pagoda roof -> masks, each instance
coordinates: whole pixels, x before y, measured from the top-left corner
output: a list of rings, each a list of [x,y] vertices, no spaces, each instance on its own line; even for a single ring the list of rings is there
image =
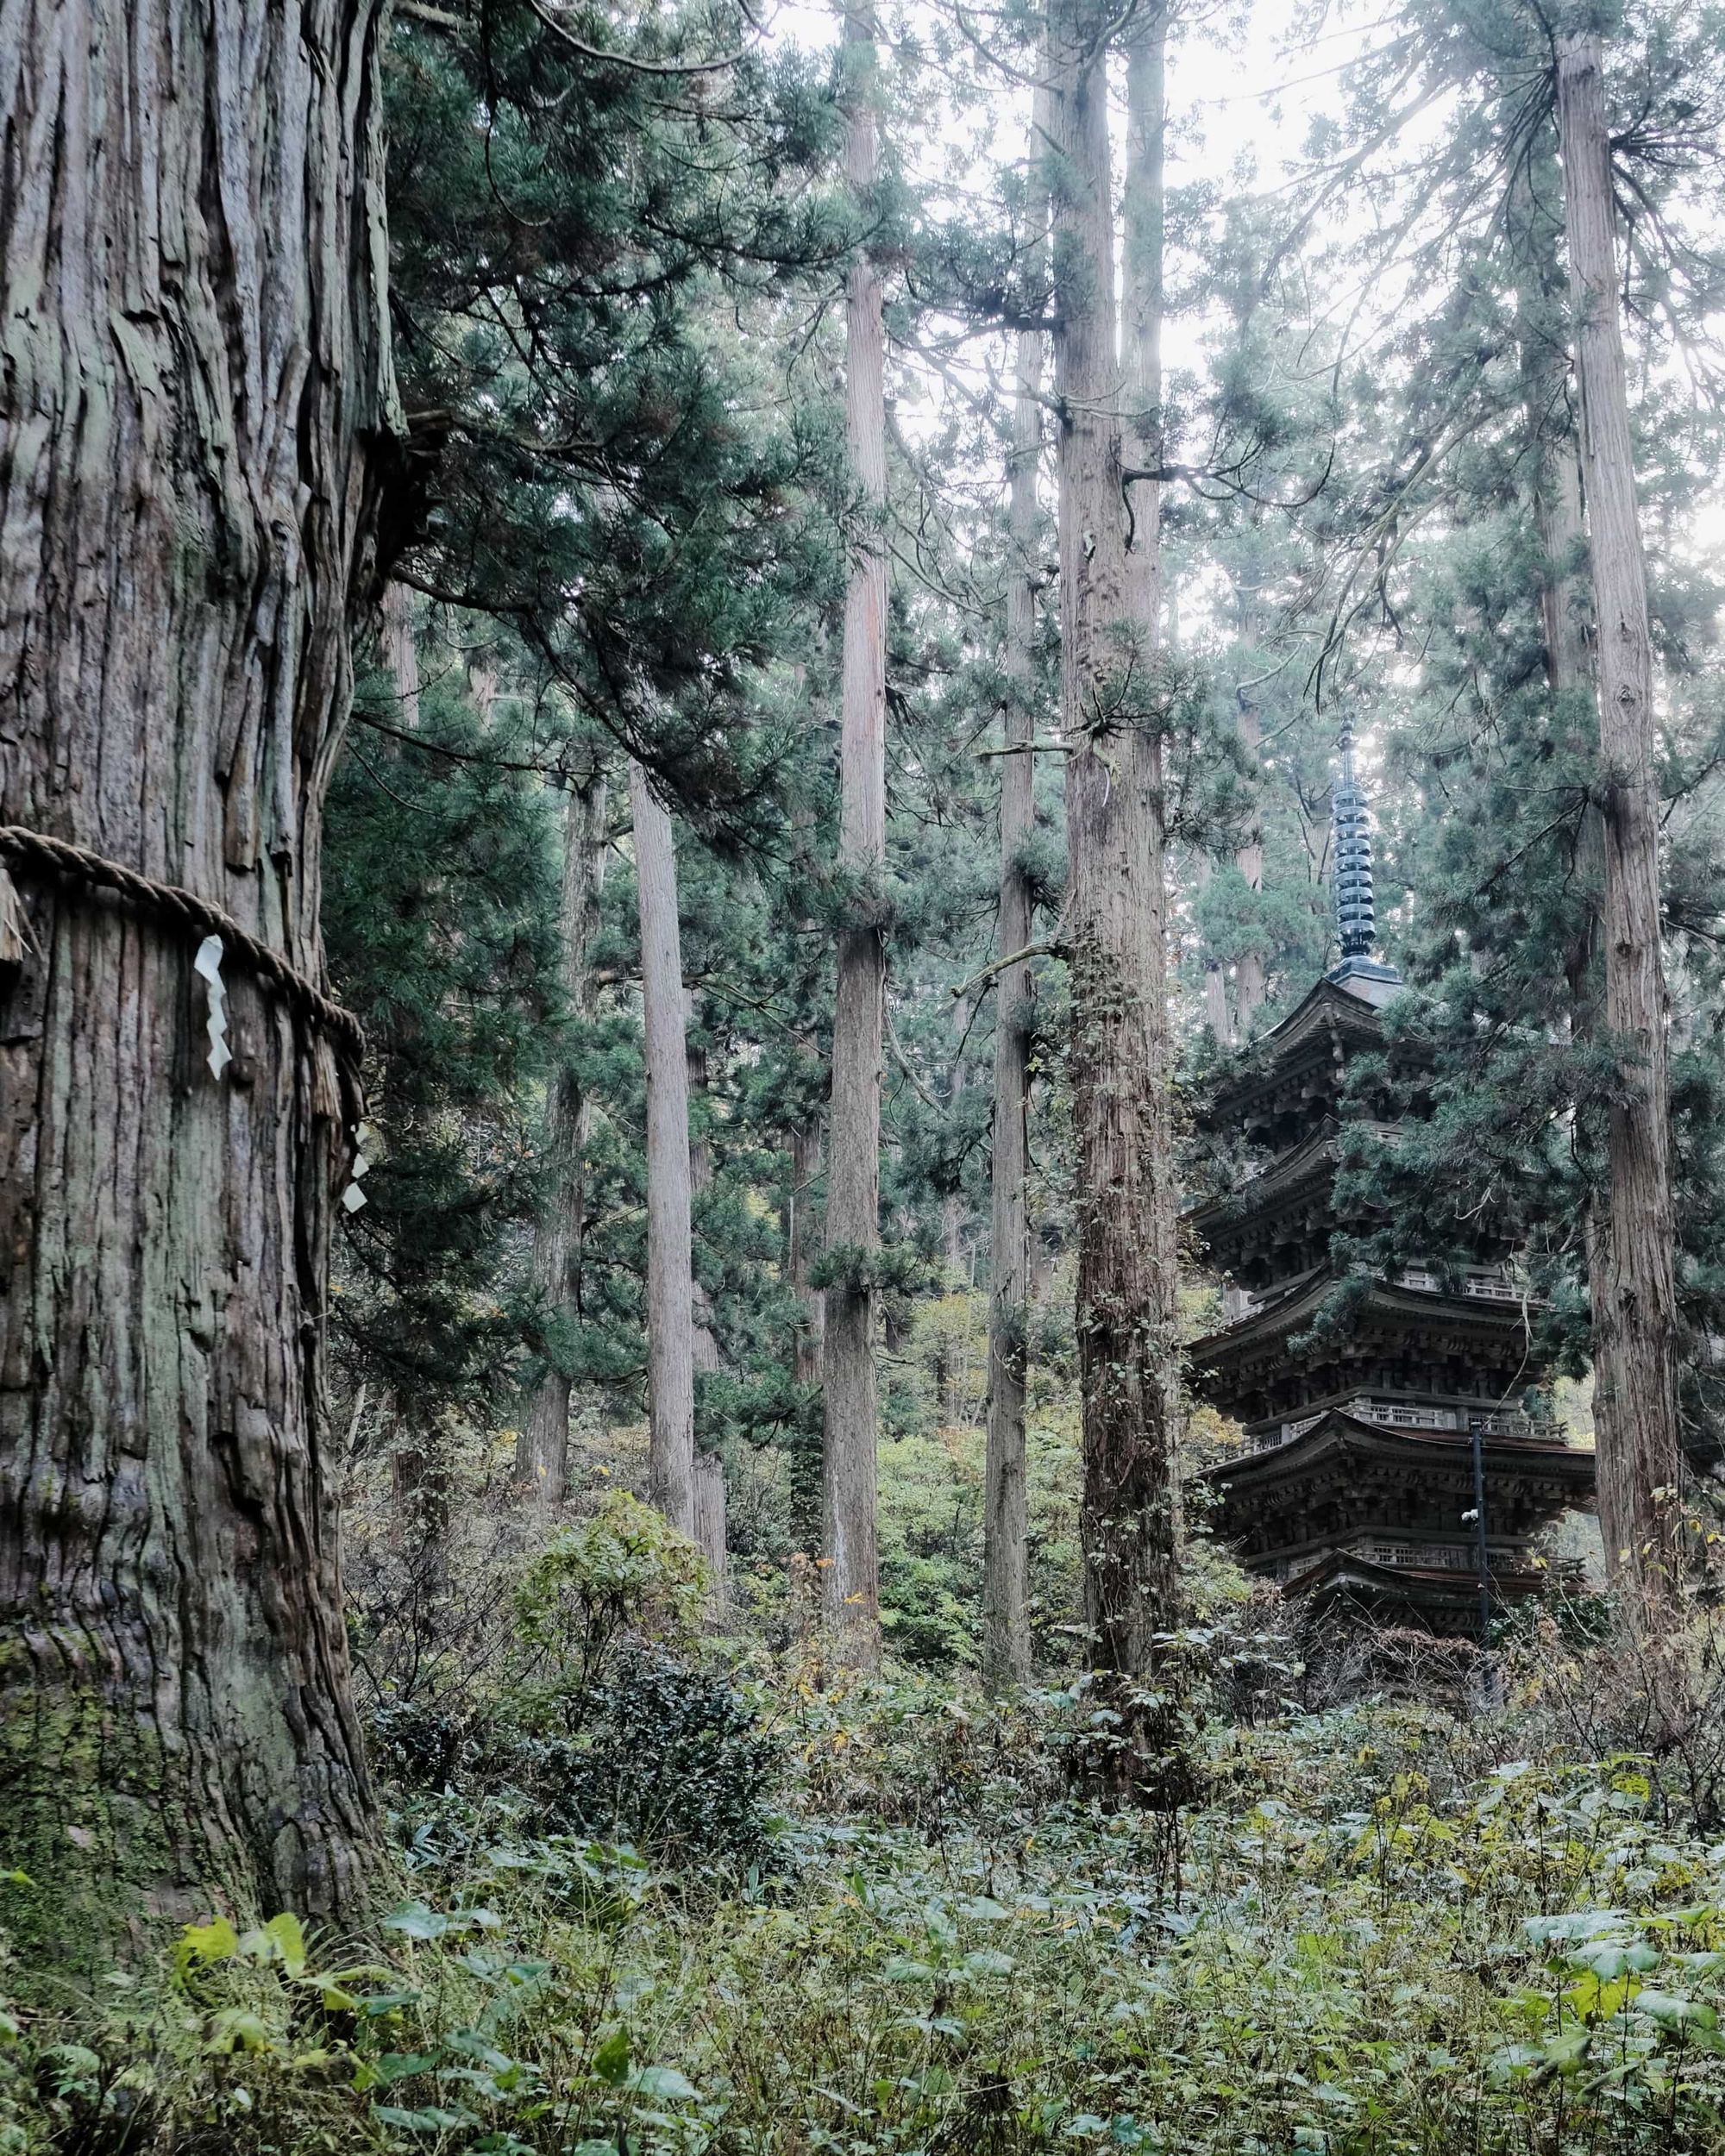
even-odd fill
[[[1338,1549],[1283,1583],[1283,1595],[1306,1601],[1352,1602],[1380,1620],[1405,1622],[1414,1617],[1439,1633],[1471,1634],[1477,1625],[1478,1583],[1477,1574],[1447,1568],[1385,1563],[1349,1549]],[[1550,1590],[1551,1573],[1525,1565],[1493,1564],[1489,1576],[1491,1604],[1521,1601]]]
[[[1208,1240],[1260,1214],[1271,1213],[1319,1189],[1331,1180],[1345,1130],[1365,1131],[1383,1144],[1395,1144],[1400,1135],[1399,1125],[1373,1120],[1344,1123],[1331,1115],[1307,1138],[1275,1160],[1260,1173],[1240,1182],[1221,1195],[1189,1208],[1183,1218],[1197,1234]]]
[[[1251,1044],[1242,1060],[1242,1068],[1220,1083],[1206,1119],[1215,1125],[1231,1120],[1256,1097],[1306,1065],[1322,1062],[1349,1045],[1366,1049],[1382,1043],[1380,1012],[1405,986],[1396,977],[1348,970],[1341,979],[1329,974],[1319,980],[1296,1007]]]
[[[1193,1343],[1188,1351],[1193,1363],[1214,1369],[1243,1358],[1256,1350],[1279,1347],[1289,1337],[1310,1326],[1325,1301],[1342,1282],[1333,1269],[1327,1265],[1294,1277],[1272,1290],[1251,1315]],[[1366,1283],[1352,1330],[1358,1332],[1359,1318],[1368,1315],[1413,1324],[1440,1323],[1448,1332],[1499,1344],[1527,1328],[1521,1302],[1408,1287],[1380,1280]]]
[[[1469,1432],[1414,1431],[1373,1423],[1339,1408],[1325,1412],[1311,1427],[1292,1439],[1215,1463],[1200,1475],[1233,1500],[1259,1501],[1276,1490],[1352,1464],[1379,1466],[1426,1480],[1434,1474],[1465,1478],[1471,1488],[1472,1439]],[[1484,1473],[1494,1482],[1509,1476],[1547,1486],[1547,1495],[1559,1504],[1584,1501],[1594,1490],[1596,1455],[1554,1438],[1485,1432],[1481,1438]]]

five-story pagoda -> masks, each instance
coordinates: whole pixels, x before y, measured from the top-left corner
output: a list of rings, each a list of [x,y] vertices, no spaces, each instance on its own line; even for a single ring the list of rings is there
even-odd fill
[[[1202,1396],[1245,1427],[1246,1450],[1207,1471],[1218,1501],[1217,1527],[1251,1570],[1311,1602],[1450,1635],[1477,1629],[1484,1586],[1493,1607],[1540,1590],[1546,1576],[1531,1563],[1531,1541],[1557,1514],[1591,1496],[1594,1459],[1527,1413],[1527,1398],[1546,1375],[1533,1362],[1527,1306],[1508,1238],[1477,1226],[1476,1260],[1460,1273],[1416,1265],[1390,1278],[1352,1282],[1345,1296],[1332,1257],[1335,1176],[1344,1120],[1364,1119],[1377,1137],[1394,1143],[1395,1110],[1344,1099],[1354,1059],[1385,1051],[1381,1011],[1402,987],[1395,970],[1375,961],[1371,851],[1366,804],[1346,730],[1334,809],[1334,887],[1341,961],[1269,1034],[1212,1102],[1205,1122],[1244,1148],[1253,1163],[1229,1192],[1187,1215],[1211,1261],[1226,1277],[1223,1328],[1191,1349],[1194,1382]],[[1483,1482],[1484,1536],[1476,1491]]]

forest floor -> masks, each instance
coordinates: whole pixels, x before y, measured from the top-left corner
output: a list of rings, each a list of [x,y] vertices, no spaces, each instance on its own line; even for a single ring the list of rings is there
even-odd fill
[[[1198,1794],[1179,1815],[1104,1808],[1075,1791],[1069,1764],[1096,1727],[1081,1689],[1028,1695],[1007,1707],[929,1678],[832,1690],[790,1662],[748,1680],[746,1722],[653,1768],[678,1778],[681,1846],[639,1813],[636,1846],[547,1829],[546,1803],[494,1774],[393,1792],[400,1902],[364,1942],[304,1933],[290,1916],[245,1934],[223,1920],[188,1929],[143,1971],[110,1971],[65,2009],[17,2011],[0,2029],[0,2148],[89,2151],[424,2152],[509,2156],[1013,2151],[1417,2152],[1716,2151],[1725,2147],[1725,1835],[1716,1814],[1725,1730],[1708,1641],[1653,1659],[1564,1645],[1550,1628],[1508,1669],[1509,1703],[1493,1711],[1383,1700],[1311,1713],[1263,1695],[1250,1723],[1208,1711],[1191,1738]],[[1576,1757],[1577,1737],[1629,1730],[1650,1741]]]

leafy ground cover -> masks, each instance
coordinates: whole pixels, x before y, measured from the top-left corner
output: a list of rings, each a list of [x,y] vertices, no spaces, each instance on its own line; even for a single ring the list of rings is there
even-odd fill
[[[247,1931],[223,1919],[190,1927],[137,1971],[106,1971],[77,1996],[13,2011],[3,2026],[0,2144],[14,2149],[683,2156],[1019,2150],[1347,2153],[1711,2150],[1725,2147],[1725,1843],[1650,1755],[1502,1757],[1507,1741],[1550,1729],[1525,1703],[1472,1720],[1436,1706],[1367,1704],[1202,1733],[1202,1800],[1178,1817],[1101,1809],[1069,1788],[1066,1764],[1089,1719],[1082,1692],[1043,1694],[1004,1708],[924,1680],[840,1695],[786,1666],[737,1693],[781,1761],[780,1810],[749,1858],[653,1860],[633,1846],[543,1830],[541,1802],[505,1786],[400,1794],[401,1900],[365,1942],[305,1935],[290,1914]]]

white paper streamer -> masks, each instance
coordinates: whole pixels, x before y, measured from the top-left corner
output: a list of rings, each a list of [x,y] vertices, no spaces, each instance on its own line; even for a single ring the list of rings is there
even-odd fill
[[[362,1123],[354,1132],[355,1151],[351,1168],[352,1179],[342,1193],[342,1202],[350,1215],[365,1206],[367,1201],[359,1180],[366,1175],[371,1163],[359,1148],[370,1141],[370,1125]]]
[[[194,970],[206,982],[209,1007],[207,1031],[210,1044],[207,1062],[212,1075],[218,1079],[232,1057],[227,1042],[226,992],[219,971],[224,948],[220,937],[211,934],[200,943],[194,959]]]

